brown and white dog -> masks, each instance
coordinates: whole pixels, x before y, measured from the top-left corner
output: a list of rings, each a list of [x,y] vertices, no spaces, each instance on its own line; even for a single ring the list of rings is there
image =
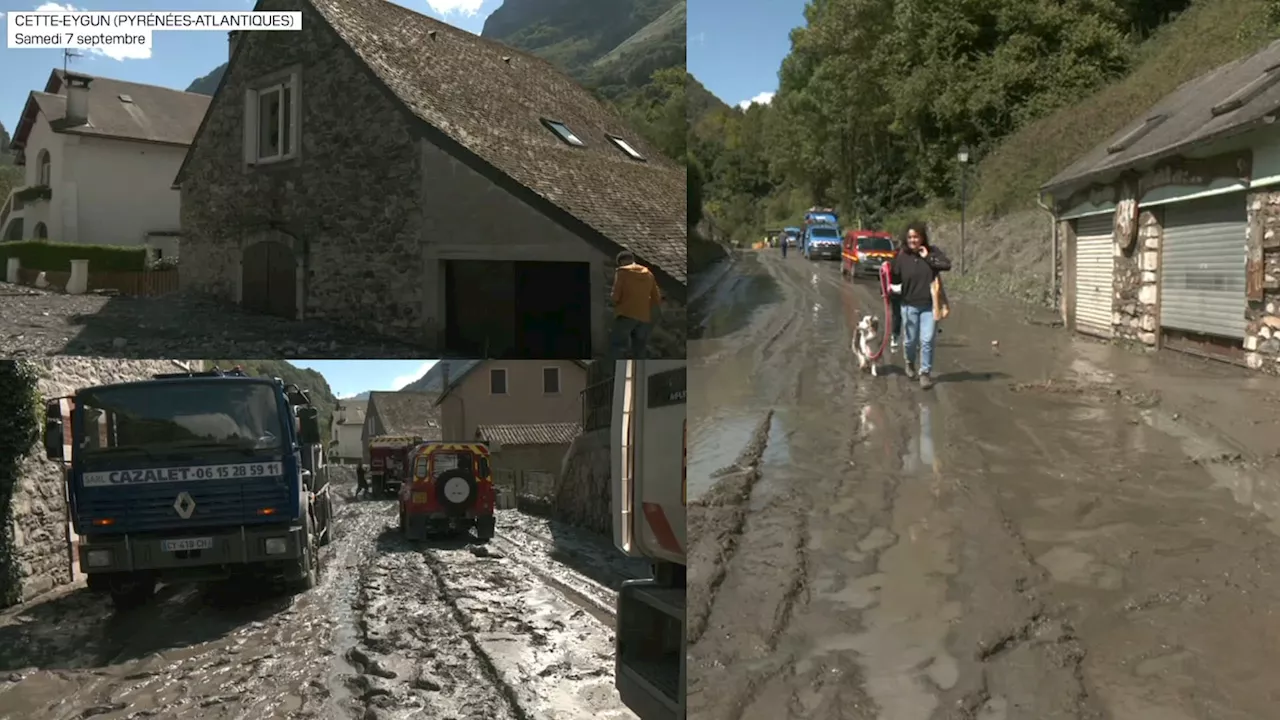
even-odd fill
[[[851,345],[851,349],[858,360],[859,369],[864,371],[869,368],[872,376],[878,376],[879,358],[875,357],[882,343],[878,318],[872,315],[864,315],[857,326]]]

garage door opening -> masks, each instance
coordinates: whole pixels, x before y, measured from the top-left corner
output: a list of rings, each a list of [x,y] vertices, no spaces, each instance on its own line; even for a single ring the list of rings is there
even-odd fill
[[[1114,289],[1113,214],[1108,213],[1081,218],[1075,221],[1075,329],[1079,332],[1106,338],[1112,337],[1114,333],[1112,322],[1112,300]]]
[[[469,357],[504,358],[582,359],[592,357],[590,263],[551,262],[445,261],[446,344],[449,354]]]
[[[1160,325],[1166,347],[1239,362],[1243,361],[1243,340],[1246,335],[1247,201],[1242,192],[1169,204],[1165,208],[1160,271]]]

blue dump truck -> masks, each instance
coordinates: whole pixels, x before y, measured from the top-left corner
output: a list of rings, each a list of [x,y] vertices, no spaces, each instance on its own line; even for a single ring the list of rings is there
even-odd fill
[[[324,471],[318,417],[306,392],[277,378],[251,377],[238,369],[156,375],[152,380],[81,388],[72,397],[49,400],[46,406],[45,449],[49,459],[65,462],[72,527],[80,537],[77,559],[91,590],[109,594],[118,611],[146,604],[159,584],[237,579],[284,581],[294,593],[315,587],[322,569],[320,548],[333,539],[333,507]]]

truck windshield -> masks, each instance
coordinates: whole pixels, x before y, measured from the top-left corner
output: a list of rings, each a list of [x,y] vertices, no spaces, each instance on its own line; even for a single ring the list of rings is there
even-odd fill
[[[188,447],[224,447],[248,450],[265,450],[280,448],[285,431],[274,389],[268,384],[216,381],[113,387],[85,390],[76,396],[83,413],[75,430],[77,451],[88,454],[117,450],[134,449],[148,453]]]
[[[829,228],[815,228],[810,231],[811,237],[822,239],[838,239],[838,234],[836,230]]]
[[[894,249],[892,239],[888,238],[874,237],[866,237],[858,239],[858,249],[870,252],[890,252]]]

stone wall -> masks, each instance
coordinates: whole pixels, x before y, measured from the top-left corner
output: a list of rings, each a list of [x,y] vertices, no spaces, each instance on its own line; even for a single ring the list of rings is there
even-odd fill
[[[557,519],[582,527],[606,536],[612,536],[611,475],[611,431],[608,427],[580,434],[574,441],[565,457],[561,471],[555,501],[555,515]]]
[[[35,403],[28,421],[34,424],[31,445],[11,458],[0,458],[0,546],[0,581],[0,607],[21,602],[73,580],[72,558],[62,465],[45,459],[41,437],[44,400],[68,395],[85,386],[145,379],[156,373],[179,371],[189,366],[199,370],[200,361],[184,363],[168,360],[142,361],[60,357],[46,360],[8,361],[10,367],[0,369],[0,375],[28,377],[34,384]]]
[[[408,119],[310,6],[291,0],[265,0],[260,10],[303,11],[303,30],[286,33],[241,33],[236,58],[207,114],[204,130],[190,154],[182,186],[183,287],[237,301],[243,251],[261,240],[276,240],[292,248],[300,270],[304,315],[379,333],[420,332],[422,265],[408,260],[419,256],[422,235],[420,159]],[[300,155],[292,160],[256,167],[244,165],[242,132],[245,93],[267,75],[299,67],[302,120],[299,131]]]
[[[1139,219],[1139,239],[1131,253],[1125,254],[1117,244],[1116,251],[1115,296],[1113,324],[1117,338],[1154,348],[1158,339],[1158,281],[1160,246],[1162,231],[1160,210],[1142,210]]]
[[[1246,361],[1250,368],[1280,375],[1280,191],[1251,193],[1248,203],[1249,240],[1252,250],[1260,251],[1263,264],[1262,300],[1249,303],[1246,311],[1248,321],[1244,343]]]

